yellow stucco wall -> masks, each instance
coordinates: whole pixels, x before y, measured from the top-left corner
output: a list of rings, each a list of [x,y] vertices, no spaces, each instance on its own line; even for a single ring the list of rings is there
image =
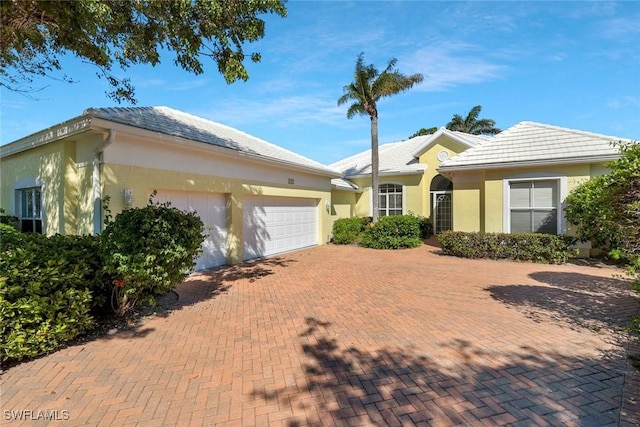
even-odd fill
[[[422,196],[422,210],[420,214],[430,218],[432,209],[433,209],[430,190],[432,181],[439,173],[437,169],[441,163],[437,156],[442,151],[446,151],[450,158],[464,151],[469,148],[461,144],[452,140],[445,136],[441,136],[430,145],[419,157],[419,162],[428,165],[423,177],[423,185],[421,190]]]
[[[606,169],[603,164],[579,164],[571,165],[529,167],[489,170],[482,172],[457,172],[453,174],[454,187],[453,222],[454,230],[461,231],[503,232],[504,200],[504,180],[518,178],[551,176],[555,177],[566,176],[566,196],[570,193],[576,186],[596,175],[606,173]],[[567,233],[571,234],[570,227]]]
[[[180,172],[111,164],[103,164],[102,169],[104,186],[102,191],[103,195],[110,197],[109,208],[114,216],[124,208],[123,192],[125,188],[131,188],[134,199],[133,207],[142,207],[146,205],[152,190],[192,191],[225,194],[227,205],[227,226],[228,262],[232,264],[241,262],[243,258],[242,242],[243,228],[242,206],[244,198],[252,196],[271,196],[309,198],[317,201],[319,223],[318,230],[318,241],[321,245],[329,240],[333,221],[325,206],[331,199],[331,192],[316,189],[294,188],[256,182],[251,182]]]
[[[349,218],[355,215],[355,210],[357,193],[350,191],[345,191],[332,189],[331,194],[331,216],[332,224],[336,219],[343,218]]]
[[[479,231],[481,226],[480,219],[480,210],[481,190],[477,184],[473,182],[466,182],[455,185],[453,193],[453,214],[452,225],[454,230],[469,232]]]
[[[75,141],[65,140],[48,144],[23,152],[0,159],[0,173],[2,184],[2,194],[0,200],[0,205],[7,213],[18,214],[15,197],[15,189],[41,186],[44,230],[47,235],[58,233],[76,233],[78,223],[77,204],[77,188],[79,181],[75,160]]]
[[[404,186],[404,199],[405,203],[404,208],[404,212],[425,215],[424,210],[423,186],[424,182],[423,175],[414,175],[383,176],[379,178],[379,184],[400,184]],[[368,177],[364,178],[355,178],[350,180],[365,190],[362,193],[356,194],[355,208],[353,216],[357,216],[362,217],[367,216],[371,216],[371,198],[370,193],[371,179]]]

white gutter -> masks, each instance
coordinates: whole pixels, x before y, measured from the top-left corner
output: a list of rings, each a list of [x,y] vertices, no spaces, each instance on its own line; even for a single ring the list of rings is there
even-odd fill
[[[378,175],[382,177],[387,176],[397,176],[410,175],[423,174],[427,169],[426,164],[424,167],[413,170],[390,170],[380,171]],[[371,173],[348,175],[344,179],[361,178],[366,178],[371,176]]]
[[[115,138],[116,131],[109,128],[107,138],[98,145],[94,151],[92,178],[93,192],[94,197],[93,204],[93,221],[94,235],[100,234],[102,230],[103,221],[102,214],[101,178],[101,171],[100,169],[102,154],[106,147],[112,143]]]
[[[620,158],[621,154],[611,154],[605,155],[588,156],[571,158],[548,159],[495,163],[460,165],[442,165],[436,169],[442,173],[447,173],[470,170],[504,169],[508,168],[521,167],[548,166],[592,163],[598,163],[614,161]]]

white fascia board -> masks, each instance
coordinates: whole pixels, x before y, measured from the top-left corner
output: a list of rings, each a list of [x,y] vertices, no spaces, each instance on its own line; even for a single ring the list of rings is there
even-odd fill
[[[427,170],[427,166],[422,167],[424,168],[419,168],[414,170],[396,171],[383,171],[379,172],[378,176],[382,177],[389,176],[397,176],[412,175],[423,174]],[[363,178],[370,177],[372,173],[368,173],[364,174],[350,175],[345,178],[351,179],[352,178]]]
[[[361,193],[365,190],[359,187],[357,188],[340,186],[333,184],[331,186],[333,190],[344,191],[348,192]]]
[[[322,169],[309,166],[305,166],[285,161],[235,150],[229,148],[172,135],[165,134],[160,132],[139,128],[102,119],[94,118],[92,122],[96,130],[102,130],[113,129],[117,130],[119,134],[127,134],[170,144],[176,144],[188,147],[209,153],[213,152],[222,155],[233,158],[242,158],[264,163],[268,163],[282,167],[322,176],[334,178],[341,178],[342,174],[337,171],[332,172]]]
[[[451,139],[469,148],[474,147],[470,143],[445,128],[440,128],[438,131],[431,135],[431,138],[411,153],[413,157],[418,157],[424,153],[440,136],[445,135]]]
[[[500,163],[491,163],[456,166],[440,166],[437,170],[442,173],[472,170],[499,169],[504,169],[518,167],[552,166],[557,165],[585,164],[586,163],[600,163],[618,160],[621,156],[618,154],[614,155],[581,157],[558,159],[553,159],[529,161],[519,161]]]
[[[34,148],[82,133],[90,130],[92,120],[90,116],[82,115],[55,125],[0,147],[0,157],[4,157],[12,155]]]

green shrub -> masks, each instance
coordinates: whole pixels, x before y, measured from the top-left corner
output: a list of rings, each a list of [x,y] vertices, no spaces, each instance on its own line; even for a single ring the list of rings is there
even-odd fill
[[[17,216],[6,214],[4,209],[0,207],[0,224],[4,224],[9,225],[17,230],[19,226],[19,219]]]
[[[433,226],[430,218],[425,217],[421,216],[418,216],[419,220],[420,235],[421,239],[426,239],[432,236],[433,234]]]
[[[367,226],[361,236],[360,241],[360,246],[377,249],[390,249],[411,248],[419,246],[422,242],[420,238],[420,218],[410,215],[399,215],[397,216],[386,216],[381,218],[377,223]]]
[[[146,207],[126,210],[116,215],[114,221],[109,223],[102,234],[100,251],[106,273],[113,275],[113,303],[115,311],[121,315],[133,308],[138,300],[153,303],[155,296],[163,295],[184,280],[188,272],[194,265],[196,259],[201,252],[200,245],[203,240],[204,225],[196,213],[185,213],[167,204],[154,204],[151,199]]]
[[[365,229],[365,228],[371,221],[371,217],[355,217],[351,218],[342,218],[335,221],[333,225],[333,235],[332,242],[336,244],[345,245],[358,243],[360,235]]]
[[[488,234],[445,231],[438,236],[442,251],[447,255],[469,258],[509,259],[519,261],[532,261],[542,263],[565,263],[571,252],[569,248],[577,240],[572,237],[532,233],[524,234],[486,233]]]
[[[96,283],[96,272],[99,268],[96,238],[89,236],[53,236],[48,238],[42,235],[20,233],[8,225],[0,224],[0,360],[19,360],[44,354],[61,346],[92,326],[91,306],[92,302],[91,289]]]

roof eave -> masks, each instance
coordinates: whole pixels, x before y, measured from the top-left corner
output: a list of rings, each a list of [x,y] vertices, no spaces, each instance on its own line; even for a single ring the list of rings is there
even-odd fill
[[[414,170],[398,171],[399,170],[393,171],[394,170],[388,171],[380,171],[378,175],[381,176],[395,176],[412,175],[423,174],[427,170],[427,166],[422,167],[424,168],[419,168]],[[372,173],[367,173],[363,174],[349,175],[346,177],[350,179],[353,178],[359,178],[370,177]]]
[[[24,151],[41,146],[91,130],[92,117],[87,115],[81,115],[55,125],[22,138],[0,147],[0,157],[5,157],[17,154]]]
[[[616,160],[620,158],[620,154],[610,154],[612,155],[589,156],[570,158],[548,159],[525,161],[500,162],[465,165],[441,166],[436,169],[440,172],[453,172],[475,170],[498,169],[504,169],[516,167],[532,167],[539,166],[562,165],[593,163],[602,163]]]
[[[364,191],[363,189],[359,187],[357,188],[340,186],[333,184],[331,186],[333,191],[334,190],[343,191],[357,193],[361,193]]]
[[[423,144],[411,153],[412,156],[417,158],[425,152],[440,136],[445,135],[455,141],[469,148],[471,148],[473,145],[458,136],[445,128],[442,128],[432,134],[430,138]]]

